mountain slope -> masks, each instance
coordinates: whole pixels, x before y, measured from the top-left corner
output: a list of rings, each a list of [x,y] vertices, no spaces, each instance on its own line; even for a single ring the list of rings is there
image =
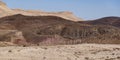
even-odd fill
[[[3,16],[9,15],[13,13],[13,11],[6,6],[6,4],[0,1],[0,17]]]
[[[116,17],[112,16],[113,17],[106,17],[94,20],[88,21],[81,21],[78,23],[82,23],[95,25],[109,25],[114,26],[120,28],[120,17]]]
[[[3,31],[3,25],[7,30],[12,29],[10,30],[15,30],[22,31],[23,35],[28,43],[33,44],[40,44],[44,45],[49,44],[47,45],[60,44],[70,44],[87,43],[100,43],[115,44],[119,44],[120,42],[120,29],[116,27],[107,25],[91,25],[79,23],[64,19],[60,17],[52,16],[26,16],[19,14],[16,15],[4,17],[0,19],[0,27]],[[9,28],[7,25],[10,25]],[[6,25],[4,25],[5,23]]]

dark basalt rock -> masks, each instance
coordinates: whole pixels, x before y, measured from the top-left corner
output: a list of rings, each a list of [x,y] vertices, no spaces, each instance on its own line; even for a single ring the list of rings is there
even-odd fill
[[[116,17],[112,16],[113,17],[106,17],[94,20],[86,21],[80,21],[79,23],[89,24],[96,25],[109,25],[114,26],[120,28],[120,17]]]

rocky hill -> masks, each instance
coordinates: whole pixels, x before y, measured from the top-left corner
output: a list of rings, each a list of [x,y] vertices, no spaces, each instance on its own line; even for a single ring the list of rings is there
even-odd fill
[[[116,27],[109,25],[99,25],[80,23],[64,19],[60,17],[52,16],[25,16],[20,14],[16,14],[18,15],[9,16],[1,18],[0,19],[0,29],[3,30],[17,30],[22,32],[25,39],[28,44],[47,45],[64,44],[71,44],[88,43],[100,43],[115,44],[119,44],[120,42],[120,29],[117,27]],[[21,39],[16,39],[19,40]]]
[[[120,17],[116,17],[112,16],[113,17],[106,17],[94,20],[88,21],[80,21],[79,23],[89,24],[96,25],[110,25],[115,27],[119,27],[120,29]]]
[[[30,10],[14,9],[12,9],[8,8],[6,4],[0,1],[0,17],[8,16],[16,14],[21,14],[29,16],[55,16],[62,17],[62,18],[74,21],[84,21],[82,19],[75,16],[74,15],[72,12],[65,11],[61,12],[46,12],[42,11]]]

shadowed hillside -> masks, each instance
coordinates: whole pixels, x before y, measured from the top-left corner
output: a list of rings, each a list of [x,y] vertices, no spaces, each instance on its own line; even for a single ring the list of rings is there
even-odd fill
[[[88,43],[103,43],[112,44],[116,44],[120,43],[120,29],[116,27],[109,25],[102,24],[98,25],[97,24],[93,24],[94,20],[93,23],[91,20],[91,24],[85,22],[83,23],[79,23],[64,19],[59,17],[53,16],[25,16],[20,14],[16,14],[18,15],[9,16],[1,18],[0,19],[0,29],[3,30],[17,30],[22,32],[25,39],[28,44],[47,45],[65,44],[71,44]],[[18,38],[17,40],[19,40]]]
[[[95,25],[109,25],[113,26],[118,27],[120,28],[120,17],[106,17],[102,18],[90,21],[81,21],[78,23],[82,23]]]

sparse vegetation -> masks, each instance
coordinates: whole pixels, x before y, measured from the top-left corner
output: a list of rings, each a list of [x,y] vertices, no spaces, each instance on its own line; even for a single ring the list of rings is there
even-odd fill
[[[89,57],[85,57],[85,60],[89,60]]]
[[[12,51],[13,50],[9,50],[7,51],[11,53]]]

